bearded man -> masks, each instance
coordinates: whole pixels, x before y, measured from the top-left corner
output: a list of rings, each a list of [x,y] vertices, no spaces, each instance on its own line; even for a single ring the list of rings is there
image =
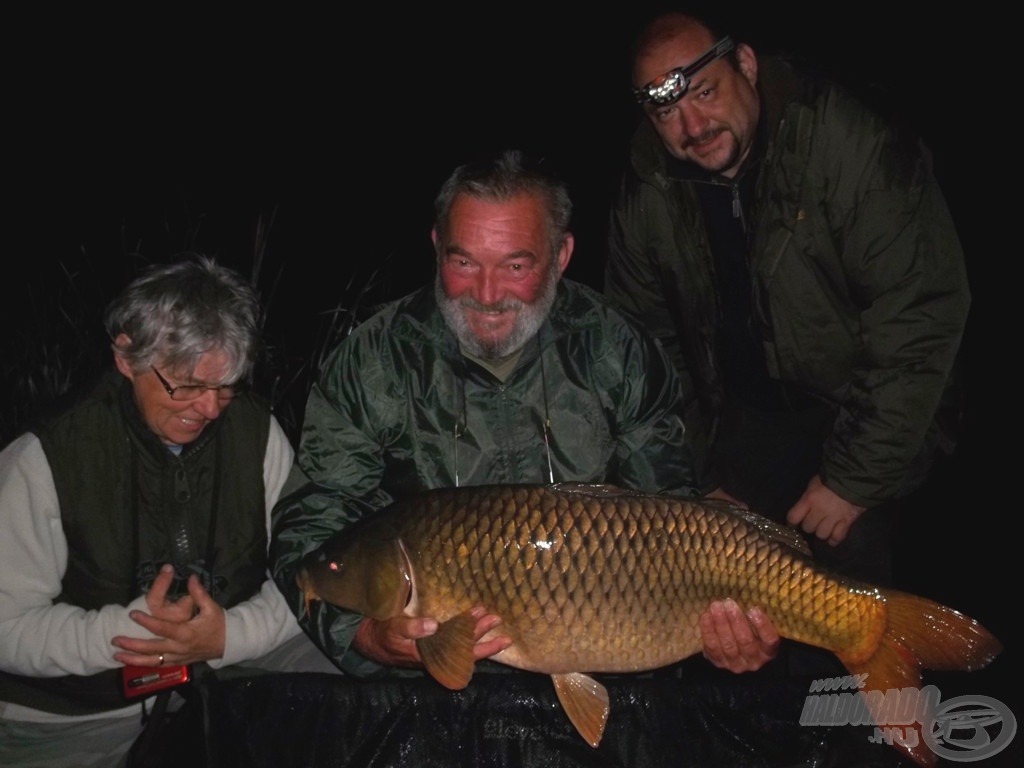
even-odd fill
[[[437,260],[436,283],[392,304],[358,327],[332,354],[309,398],[298,461],[275,513],[273,553],[275,577],[305,630],[344,670],[356,674],[378,673],[384,667],[421,667],[415,641],[438,630],[433,618],[399,617],[380,622],[315,601],[307,607],[294,582],[299,562],[341,529],[390,503],[436,487],[570,481],[613,484],[655,493],[693,494],[693,477],[682,417],[683,398],[677,374],[660,346],[590,289],[562,278],[573,251],[568,190],[519,152],[506,152],[479,163],[462,166],[444,184],[436,200],[433,238]],[[705,653],[716,665],[736,671],[756,668],[773,654],[778,634],[760,611],[744,614],[732,603],[709,610],[704,626]],[[484,659],[508,647],[497,616],[477,610],[475,659]]]

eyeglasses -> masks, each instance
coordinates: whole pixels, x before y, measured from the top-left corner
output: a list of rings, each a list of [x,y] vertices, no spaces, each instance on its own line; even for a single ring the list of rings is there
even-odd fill
[[[238,390],[237,385],[184,385],[172,386],[155,367],[151,365],[151,368],[165,389],[171,399],[177,401],[189,401],[197,399],[210,390],[216,391],[218,401],[225,402],[231,401]]]
[[[692,77],[703,68],[732,51],[735,47],[734,41],[728,36],[720,40],[689,65],[673,69],[639,88],[634,88],[633,92],[638,104],[649,103],[656,106],[664,106],[674,103],[684,96],[692,81]]]

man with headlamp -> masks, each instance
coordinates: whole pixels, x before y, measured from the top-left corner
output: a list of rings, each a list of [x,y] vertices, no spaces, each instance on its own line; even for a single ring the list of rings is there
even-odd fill
[[[605,291],[662,340],[683,376],[689,429],[704,457],[703,474],[709,488],[804,530],[818,559],[844,573],[879,583],[889,582],[892,504],[921,484],[942,437],[937,415],[950,394],[951,374],[970,302],[962,250],[925,150],[833,84],[809,80],[782,61],[765,58],[693,17],[673,12],[653,20],[637,41],[632,73],[635,96],[646,118],[632,140],[628,165],[612,215]]]

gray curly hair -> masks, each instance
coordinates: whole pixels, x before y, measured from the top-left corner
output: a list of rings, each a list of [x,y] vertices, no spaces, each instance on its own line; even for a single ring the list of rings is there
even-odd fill
[[[121,333],[128,338],[127,344],[115,345],[115,352],[123,357],[134,371],[140,372],[157,363],[179,373],[192,372],[203,354],[215,350],[224,353],[228,360],[228,376],[224,382],[236,382],[248,377],[254,365],[259,345],[259,299],[253,286],[236,272],[203,255],[189,254],[188,258],[166,265],[152,266],[136,279],[107,307],[104,317],[105,329],[113,343]]]

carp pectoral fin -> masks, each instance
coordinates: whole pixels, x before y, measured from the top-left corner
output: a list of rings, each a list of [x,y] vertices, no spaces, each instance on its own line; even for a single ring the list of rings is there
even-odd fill
[[[303,603],[305,619],[310,617],[310,603],[314,600],[318,600],[319,597],[312,585],[311,577],[306,569],[302,567],[296,575],[295,581],[300,593]]]
[[[609,701],[607,690],[593,678],[581,673],[553,674],[552,678],[556,692],[566,714],[579,733],[590,746],[597,747],[601,740],[606,723],[609,709]]]
[[[473,649],[476,621],[468,611],[439,624],[437,631],[432,635],[416,641],[417,648],[424,665],[431,676],[444,686],[452,690],[461,690],[467,686],[472,676],[474,667]]]

